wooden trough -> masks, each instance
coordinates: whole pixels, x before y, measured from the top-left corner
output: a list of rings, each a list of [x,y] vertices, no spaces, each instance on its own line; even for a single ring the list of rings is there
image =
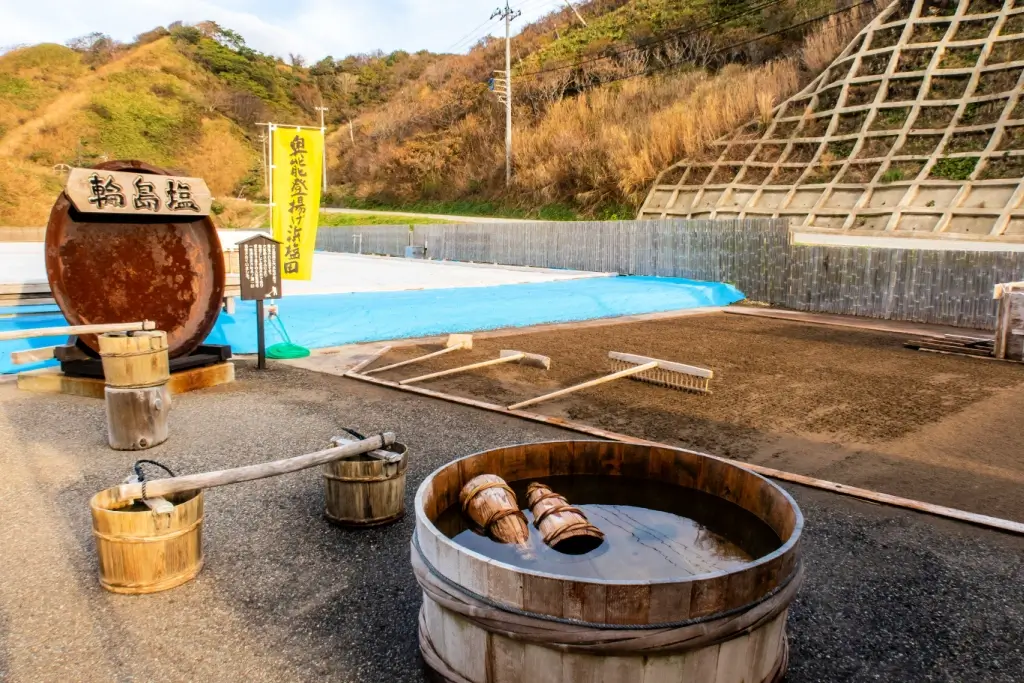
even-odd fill
[[[176,587],[195,577],[203,567],[202,528],[204,515],[203,489],[267,478],[327,464],[333,461],[392,446],[395,440],[394,433],[386,432],[379,435],[316,452],[276,461],[227,470],[123,484],[97,493],[90,501],[101,585],[112,592],[131,594],[153,593]]]
[[[419,626],[420,650],[438,680],[477,683],[532,683],[545,679],[579,683],[594,681],[643,681],[647,683],[773,683],[784,678],[788,661],[786,616],[802,579],[800,544],[803,517],[790,495],[767,479],[717,458],[675,449],[595,441],[526,444],[477,453],[439,468],[422,483],[415,498],[416,527],[411,550],[413,567],[424,594]],[[474,552],[445,536],[434,522],[458,500],[464,484],[485,472],[513,482],[562,475],[596,475],[656,480],[680,487],[679,495],[694,489],[723,498],[759,517],[777,534],[782,544],[774,551],[732,570],[662,580],[624,581],[578,578],[519,568]]]

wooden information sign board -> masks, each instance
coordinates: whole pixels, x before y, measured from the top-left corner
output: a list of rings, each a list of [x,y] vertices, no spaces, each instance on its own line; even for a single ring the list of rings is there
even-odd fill
[[[238,242],[241,295],[242,300],[260,300],[281,298],[281,243],[262,234]]]
[[[242,300],[256,300],[257,307],[258,369],[266,369],[266,359],[263,300],[268,299],[279,299],[282,295],[281,243],[264,235],[258,235],[238,242],[241,295]]]
[[[123,214],[164,216],[177,216],[188,218],[208,216],[212,205],[212,195],[205,182],[200,178],[160,175],[148,173],[72,168],[69,174],[65,189],[76,210],[82,213]]]

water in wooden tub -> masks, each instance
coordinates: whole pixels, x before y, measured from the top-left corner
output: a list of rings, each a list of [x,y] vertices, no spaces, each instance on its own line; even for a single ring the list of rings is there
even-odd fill
[[[464,547],[496,560],[521,568],[586,579],[626,580],[665,579],[734,570],[779,548],[782,544],[776,533],[759,518],[729,501],[704,492],[648,480],[601,476],[557,476],[548,478],[510,482],[521,507],[525,507],[527,485],[535,481],[545,484],[565,497],[605,533],[605,543],[584,555],[566,555],[546,546],[534,525],[529,509],[523,510],[530,522],[533,551],[525,554],[512,546],[494,541],[476,531],[457,505],[444,512],[436,522],[440,530]]]

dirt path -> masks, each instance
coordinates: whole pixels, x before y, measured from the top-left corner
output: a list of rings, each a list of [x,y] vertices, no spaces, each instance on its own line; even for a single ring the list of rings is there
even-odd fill
[[[62,93],[60,97],[45,107],[43,111],[23,124],[8,131],[0,141],[0,156],[10,156],[16,153],[23,142],[32,135],[37,135],[42,128],[57,124],[69,113],[84,106],[92,96],[93,85],[112,71],[123,69],[126,64],[145,58],[154,48],[155,42],[135,50],[122,58],[113,61],[75,81],[71,91]]]
[[[621,381],[531,408],[541,413],[755,463],[985,513],[1024,520],[1024,447],[1018,444],[1015,410],[1024,400],[1024,366],[908,351],[899,335],[720,314],[601,328],[536,333],[477,342],[474,350],[421,365],[423,373],[495,356],[501,347],[551,355],[554,365],[547,373],[508,365],[423,384],[430,388],[506,405],[609,373],[607,351],[615,350],[708,367],[715,371],[712,396],[681,393],[631,381]],[[388,356],[389,361],[409,357],[427,349],[401,349]],[[390,379],[412,375],[407,369],[381,375]]]

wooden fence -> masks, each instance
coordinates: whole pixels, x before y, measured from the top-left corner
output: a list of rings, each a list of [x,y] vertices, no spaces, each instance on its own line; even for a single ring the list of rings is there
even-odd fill
[[[426,247],[428,258],[434,259],[609,272],[627,275],[679,277],[733,283],[752,300],[799,310],[990,329],[995,327],[996,307],[991,294],[996,283],[1024,279],[1024,253],[946,251],[792,245],[785,220],[754,219],[746,220],[654,220],[650,221],[424,225],[404,226],[320,228],[316,247],[322,250],[402,256],[410,243]]]

